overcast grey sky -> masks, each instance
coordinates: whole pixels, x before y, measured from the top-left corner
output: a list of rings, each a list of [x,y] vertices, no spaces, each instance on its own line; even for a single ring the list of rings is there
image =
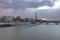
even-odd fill
[[[0,0],[0,16],[6,15],[11,16],[16,16],[27,17],[34,18],[34,13],[37,12],[38,16],[38,18],[55,18],[60,19],[60,0]]]

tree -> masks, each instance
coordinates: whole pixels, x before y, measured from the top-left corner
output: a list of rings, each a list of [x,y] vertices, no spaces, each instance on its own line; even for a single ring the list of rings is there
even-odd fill
[[[16,22],[16,19],[15,16],[12,20],[12,22]]]
[[[28,22],[28,18],[25,18],[25,22]]]
[[[17,16],[15,20],[18,22],[18,21],[21,22],[21,17],[19,16]]]

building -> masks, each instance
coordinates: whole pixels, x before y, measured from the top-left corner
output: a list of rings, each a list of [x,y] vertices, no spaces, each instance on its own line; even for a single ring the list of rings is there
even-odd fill
[[[0,22],[12,22],[12,19],[15,17],[11,16],[1,16],[0,18]]]

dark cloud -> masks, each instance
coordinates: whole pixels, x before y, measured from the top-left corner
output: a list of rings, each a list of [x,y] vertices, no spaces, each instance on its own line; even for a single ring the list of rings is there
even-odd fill
[[[55,9],[57,10],[39,10],[38,13],[38,18],[45,18],[56,19],[60,19],[60,9]]]
[[[41,6],[49,6],[52,7],[54,5],[55,0],[42,0],[42,1],[39,1],[39,0],[11,0],[11,2],[9,2],[9,0],[0,0],[0,7],[2,7],[2,13],[1,13],[3,15],[7,13],[8,15],[13,15],[13,16],[16,16],[18,15],[22,17],[31,17],[32,18],[33,17],[34,19],[35,11],[34,10],[35,10],[35,8],[41,7]],[[57,18],[57,19],[60,18],[60,9],[54,10],[52,9],[50,10],[48,9],[48,10],[39,10],[39,11],[37,11],[38,12],[38,18]],[[34,10],[26,10],[27,8],[31,8],[31,9],[34,8]],[[5,12],[3,13],[3,12]],[[11,9],[10,9],[11,8]],[[6,11],[5,11],[6,10]],[[9,11],[8,10],[9,10]],[[11,11],[12,10],[12,11]],[[8,11],[8,12],[7,11]],[[8,13],[9,13],[9,14]]]
[[[56,19],[60,19],[60,9],[52,10],[53,9],[45,10],[37,10],[39,11],[31,10],[22,10],[18,9],[20,10],[16,10],[14,14],[16,17],[18,15],[24,18],[26,17],[30,18],[34,18],[35,17],[35,13],[37,13],[38,17],[39,18],[43,18]]]
[[[32,0],[34,1],[30,0],[31,1],[25,0],[12,0],[12,3],[9,3],[9,0],[0,0],[0,4],[1,3],[5,6],[2,6],[4,8],[13,8],[17,9],[21,8],[19,9],[31,8],[37,8],[37,7],[46,5],[49,6],[53,6],[54,2],[52,2],[49,0],[43,0],[39,2],[39,0]],[[0,6],[1,6],[1,5],[0,5]]]

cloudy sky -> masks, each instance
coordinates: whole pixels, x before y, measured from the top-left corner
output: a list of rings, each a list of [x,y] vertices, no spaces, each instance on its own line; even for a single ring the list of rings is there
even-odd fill
[[[0,0],[0,16],[5,16],[3,15],[10,16],[16,16],[27,17],[34,18],[34,14],[37,13],[39,19],[40,18],[55,18],[53,19],[57,18],[55,19],[60,19],[60,0]]]

